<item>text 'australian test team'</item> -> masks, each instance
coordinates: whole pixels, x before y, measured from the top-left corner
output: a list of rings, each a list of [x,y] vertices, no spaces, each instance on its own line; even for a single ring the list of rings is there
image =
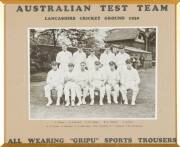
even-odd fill
[[[96,5],[69,5],[65,4],[67,5],[18,5],[16,9],[16,12],[20,13],[25,12],[92,12],[95,10],[94,6]],[[139,5],[135,5],[135,8],[140,12],[155,12],[164,12],[168,11],[168,5],[166,4],[158,4],[160,5],[154,4],[148,4],[142,5],[143,4]],[[100,12],[113,12],[128,11],[129,9],[129,5],[125,4],[120,5],[114,4],[116,5],[110,4],[106,5],[104,4],[102,5],[97,5]]]
[[[65,106],[76,106],[74,105],[80,106],[81,104],[85,104],[87,103],[86,99],[89,95],[91,100],[89,105],[94,105],[95,94],[99,93],[99,104],[102,105],[106,94],[107,98],[107,103],[111,105],[111,95],[113,98],[113,102],[117,104],[119,103],[128,104],[127,94],[127,90],[131,89],[133,93],[132,96],[131,105],[135,105],[136,98],[139,90],[139,86],[140,80],[137,70],[133,68],[129,54],[125,53],[124,46],[120,45],[116,46],[119,50],[118,54],[113,54],[110,49],[110,46],[106,47],[104,53],[101,54],[100,59],[97,58],[95,54],[95,50],[93,49],[90,50],[90,54],[86,59],[86,55],[83,51],[82,46],[73,54],[67,50],[67,46],[64,42],[62,45],[62,51],[59,52],[56,57],[56,61],[52,62],[52,69],[48,72],[47,77],[47,83],[45,87],[45,96],[48,100],[47,107],[53,103],[51,95],[52,90],[57,90],[57,98],[56,105],[60,105],[61,99],[64,93],[65,97]],[[123,101],[118,102],[119,93],[121,93]],[[75,98],[79,99],[77,103],[75,103]]]

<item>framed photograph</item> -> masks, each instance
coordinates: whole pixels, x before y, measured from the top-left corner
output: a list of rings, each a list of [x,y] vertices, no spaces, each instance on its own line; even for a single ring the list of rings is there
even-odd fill
[[[121,3],[117,1],[112,2],[107,0],[104,2],[69,1],[59,2],[40,2],[36,3],[28,1],[20,3],[20,2],[6,4],[4,8],[5,17],[4,22],[5,26],[4,30],[5,84],[5,114],[4,118],[5,124],[5,145],[11,144],[17,146],[21,144],[41,144],[45,145],[60,144],[65,147],[68,144],[93,144],[92,146],[99,144],[119,145],[138,144],[168,144],[177,145],[178,138],[177,127],[177,79],[176,75],[177,70],[176,63],[177,55],[176,38],[176,24],[177,20],[176,3],[167,1],[154,3],[148,2],[145,5],[144,2],[125,2]]]
[[[35,120],[62,120],[71,119],[76,120],[80,119],[97,120],[116,119],[114,120],[127,119],[156,119],[156,107],[157,103],[156,96],[156,53],[157,27],[152,27],[146,28],[142,27],[138,28],[111,28],[113,27],[105,28],[102,27],[98,28],[62,28],[58,29],[46,28],[32,28],[28,30],[29,50],[29,65],[30,73],[29,79],[30,111],[30,119]],[[127,72],[121,67],[129,57],[131,61],[132,67],[139,73],[135,80],[139,80],[138,86],[132,88],[138,88],[137,93],[133,94],[133,89],[126,91],[127,96],[123,95],[122,83],[119,82],[123,80],[123,71]],[[49,100],[48,97],[44,98],[45,92],[51,92],[51,95],[54,95],[52,89],[46,89],[48,85],[47,81],[50,75],[49,71],[51,71],[52,62],[57,62],[57,72],[62,71],[58,74],[64,78],[62,86],[53,91],[60,92],[60,95],[57,95]],[[72,85],[77,84],[72,88],[69,87],[68,66],[69,63],[75,64],[73,66],[74,82],[71,83]],[[152,52],[148,51],[148,46],[144,45],[146,44],[145,35],[147,30],[152,36],[152,41],[149,46],[151,46]],[[101,70],[100,79],[96,79],[98,72],[94,72],[96,61],[100,61],[100,68],[96,71]],[[92,95],[92,89],[99,81],[104,80],[101,87],[96,87],[95,91]],[[49,38],[54,32],[56,38]],[[103,93],[102,100],[100,100],[101,92]],[[130,105],[134,101],[136,106]],[[88,113],[92,109],[93,109],[93,113]],[[36,44],[36,40],[38,40],[39,44]],[[48,37],[48,43],[46,43],[47,37]],[[63,62],[67,59],[67,63]],[[141,104],[138,108],[137,104]],[[50,105],[47,109],[46,105]],[[72,96],[73,92],[77,94],[73,95]],[[69,60],[66,58],[70,56]],[[52,43],[57,42],[55,45]],[[119,46],[123,44],[125,46]],[[143,101],[147,101],[144,104]],[[77,89],[81,88],[80,91]]]

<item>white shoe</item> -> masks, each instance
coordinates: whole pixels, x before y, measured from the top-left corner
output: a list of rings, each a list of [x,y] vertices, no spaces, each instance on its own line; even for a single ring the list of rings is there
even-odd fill
[[[81,103],[85,105],[87,103],[84,101]]]
[[[79,102],[78,101],[77,106],[79,106],[83,103],[81,102]]]
[[[56,103],[56,106],[59,106],[60,104],[60,102],[58,100]]]
[[[132,103],[130,104],[134,106],[135,104],[135,102],[130,102]]]
[[[111,101],[108,101],[108,104],[111,104]]]
[[[73,102],[72,100],[71,106],[75,106],[74,100]]]
[[[65,105],[66,107],[70,105],[69,101],[68,103],[67,101]]]
[[[118,103],[117,99],[116,101],[114,101],[115,104],[119,104]]]
[[[101,107],[103,104],[103,102],[100,102]]]
[[[91,106],[94,105],[94,101],[91,101],[90,104]]]
[[[49,101],[48,102],[46,105],[47,106],[49,106],[54,102],[52,101],[53,100]]]
[[[128,102],[126,101],[123,102],[125,103],[123,104],[128,105]]]

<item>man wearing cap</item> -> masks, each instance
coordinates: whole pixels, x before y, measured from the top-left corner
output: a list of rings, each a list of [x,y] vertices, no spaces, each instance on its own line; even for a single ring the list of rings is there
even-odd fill
[[[90,105],[93,105],[94,103],[94,98],[95,90],[99,90],[100,92],[100,99],[99,104],[102,105],[103,105],[103,101],[105,93],[105,78],[103,73],[100,69],[100,65],[101,65],[100,61],[96,61],[94,62],[95,66],[94,68],[96,68],[90,72],[92,73],[89,74],[90,90],[90,94],[91,100]]]
[[[112,53],[116,56],[118,54],[118,50],[119,50],[117,45],[112,45]]]
[[[116,64],[119,70],[121,71],[123,68],[123,67],[127,66],[126,65],[125,61],[128,59],[130,59],[130,58],[129,54],[126,53],[124,47],[124,45],[120,45],[118,46],[119,52],[116,56],[115,58],[116,62]]]
[[[81,43],[80,46],[77,51],[73,54],[73,62],[75,65],[75,70],[79,70],[80,68],[80,63],[86,61],[86,55],[83,51],[83,46]]]
[[[86,69],[86,64],[85,62],[81,62],[80,65],[80,71],[79,69],[76,73],[76,85],[77,83],[76,88],[76,93],[79,100],[78,104],[76,105],[81,105],[81,101],[82,99],[82,104],[86,104],[86,103],[85,99],[88,94],[89,86],[88,71]]]
[[[101,54],[100,59],[100,61],[103,65],[103,70],[106,71],[109,69],[109,62],[111,61],[115,61],[115,56],[111,51],[110,47],[106,45],[105,47],[105,51]]]
[[[51,95],[51,90],[53,90],[53,89],[57,91],[57,98],[56,105],[60,105],[60,98],[62,97],[63,91],[64,77],[62,73],[61,73],[59,69],[58,71],[58,66],[57,61],[56,63],[55,61],[51,63],[52,69],[48,72],[47,77],[46,83],[47,83],[45,87],[44,88],[45,92],[45,96],[48,100],[47,106],[51,105],[53,101],[52,102]]]
[[[64,43],[62,43],[62,51],[59,52],[56,57],[56,62],[59,64],[61,64],[61,67],[63,71],[67,71],[68,69],[68,63],[70,63],[72,59],[72,53],[68,51],[67,50],[67,45]]]
[[[90,54],[87,59],[86,62],[88,69],[88,71],[91,71],[95,69],[95,65],[94,62],[97,61],[98,61],[98,59],[95,54],[95,50],[93,49],[91,49],[90,52]]]
[[[122,73],[121,71],[121,78],[120,80],[121,84],[120,91],[121,91],[124,102],[124,104],[128,104],[127,95],[127,90],[130,89],[133,91],[131,105],[135,105],[136,98],[139,91],[139,87],[140,81],[139,75],[136,69],[133,68],[132,63],[130,59],[127,59],[129,60],[125,60],[127,61],[125,62],[127,66],[126,65],[126,69],[125,67]]]
[[[106,92],[107,96],[108,104],[111,104],[111,94],[113,97],[114,103],[118,104],[116,103],[118,103],[117,98],[119,94],[119,89],[120,91],[119,86],[120,78],[119,73],[116,69],[115,67],[116,65],[114,61],[110,61],[109,64],[110,69],[106,72]]]
[[[70,101],[71,103],[71,106],[75,106],[76,89],[76,85],[75,80],[76,76],[75,78],[75,73],[73,69],[74,69],[74,64],[70,62],[68,65],[68,69],[65,74],[65,83],[64,90],[66,105],[64,106],[68,106],[70,105]],[[71,97],[71,101],[70,100],[70,95]]]

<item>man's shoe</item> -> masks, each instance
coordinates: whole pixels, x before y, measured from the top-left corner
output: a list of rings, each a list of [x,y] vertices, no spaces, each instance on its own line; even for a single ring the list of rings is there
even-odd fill
[[[85,106],[86,102],[83,98],[82,103],[83,104],[84,104]]]
[[[74,100],[73,102],[72,100],[71,106],[75,106]]]
[[[79,102],[78,101],[77,106],[79,106],[83,103],[81,102]]]
[[[49,106],[54,102],[50,101],[45,105],[47,106]]]
[[[91,101],[90,104],[91,106],[94,105],[94,101]]]
[[[123,104],[128,105],[128,102],[126,101],[123,102],[125,103]]]
[[[59,106],[60,104],[60,102],[56,102],[56,106]]]
[[[100,102],[101,107],[103,104],[103,102]]]
[[[108,101],[108,104],[111,104],[111,101]]]
[[[65,105],[66,107],[70,105],[69,101],[68,103],[67,101]]]
[[[118,103],[117,99],[116,101],[114,101],[115,104],[119,104]]]
[[[130,102],[132,103],[130,104],[134,106],[135,104],[135,102]]]

